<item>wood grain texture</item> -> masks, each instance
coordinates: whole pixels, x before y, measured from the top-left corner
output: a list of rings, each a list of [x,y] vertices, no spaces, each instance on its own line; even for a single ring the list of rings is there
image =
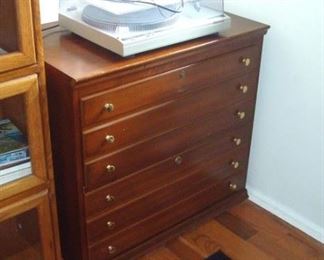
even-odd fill
[[[257,229],[261,240],[267,240],[271,243],[265,243],[261,245],[267,250],[288,251],[298,259],[298,257],[308,251],[307,257],[311,259],[324,259],[324,248],[321,244],[300,231],[287,224],[287,223],[276,217],[250,202],[246,202],[238,207],[234,207],[230,212],[234,215],[242,219],[251,225],[255,229]],[[255,237],[251,243],[258,244],[259,242]]]
[[[52,223],[51,222],[53,233],[53,248],[56,259],[62,259],[60,243],[59,236],[59,228],[57,214],[57,204],[55,190],[54,171],[53,167],[52,150],[50,138],[50,129],[49,125],[48,104],[47,97],[46,80],[45,69],[44,54],[41,22],[40,11],[40,5],[39,1],[33,1],[31,7],[33,15],[33,23],[35,47],[35,52],[39,70],[38,74],[39,92],[39,97],[42,109],[40,111],[42,119],[43,136],[44,140],[45,158],[46,163],[47,177],[49,181],[48,189],[50,208]]]
[[[153,252],[141,258],[143,260],[179,260],[182,258],[177,257],[172,251],[166,248],[159,248]]]
[[[107,214],[102,214],[93,219],[89,219],[87,226],[87,232],[89,241],[97,241],[99,237],[110,236],[145,218],[158,212],[162,209],[169,207],[171,205],[176,204],[184,198],[189,197],[212,184],[217,185],[218,183],[232,175],[239,175],[243,176],[244,167],[239,170],[230,170],[224,171],[227,167],[228,162],[223,166],[215,165],[214,161],[208,162],[208,161],[198,168],[193,168],[186,170],[186,176],[157,190],[149,193],[145,196],[137,197],[125,205],[123,205]],[[107,225],[108,221],[112,222],[116,225],[110,229]]]
[[[202,224],[192,227],[177,238],[168,241],[162,246],[139,258],[140,260],[149,259],[152,255],[153,259],[157,259],[166,252],[171,255],[176,255],[179,259],[194,260],[202,260],[220,250],[230,257],[234,260],[253,259],[277,259],[284,260],[291,259],[302,260],[307,259],[320,260],[324,259],[324,245],[320,243],[261,208],[249,201],[244,202],[231,208],[224,213],[215,217],[211,217]],[[194,249],[195,254],[191,254]]]
[[[189,242],[188,240],[181,236],[180,237],[167,243],[166,247],[170,249],[170,251],[179,256],[180,259],[201,259],[201,256],[205,258],[209,256],[208,254],[204,254],[206,253],[200,248],[194,244]],[[216,253],[217,249],[215,249]]]
[[[85,178],[87,190],[91,190],[111,182],[129,175],[147,167],[159,161],[164,160],[170,156],[174,156],[200,143],[212,142],[216,145],[214,149],[221,149],[222,145],[226,147],[232,147],[233,142],[232,140],[235,136],[239,137],[243,140],[250,140],[250,127],[253,114],[251,102],[237,105],[228,109],[230,111],[223,110],[220,116],[216,113],[212,114],[208,121],[204,118],[198,119],[188,126],[171,131],[165,134],[152,139],[148,139],[147,141],[138,143],[120,151],[101,157],[97,160],[85,164]],[[236,118],[235,112],[238,110],[246,111],[247,115],[245,121],[247,122],[242,122]],[[115,171],[111,173],[107,172],[107,165],[114,165]],[[226,134],[226,126],[234,128]],[[151,153],[143,153],[142,150],[147,150]],[[239,126],[243,124],[242,128],[235,128],[235,126]]]
[[[183,163],[180,165],[176,165],[174,161],[175,157],[171,157],[155,165],[126,178],[120,180],[105,186],[92,192],[87,193],[85,197],[87,215],[92,217],[102,213],[102,211],[108,212],[124,204],[147,195],[159,189],[164,186],[175,182],[180,179],[185,177],[189,171],[196,170],[205,166],[199,165],[203,162],[211,164],[219,168],[227,168],[231,170],[230,162],[233,160],[237,160],[241,162],[241,166],[240,169],[245,169],[246,165],[245,164],[248,154],[247,144],[239,149],[221,149],[215,152],[213,142],[209,145],[203,145],[179,154],[183,159]],[[114,201],[110,202],[107,202],[106,198],[107,194],[114,197]]]
[[[121,86],[116,89],[104,91],[82,98],[83,122],[85,126],[96,123],[97,124],[121,114],[144,107],[150,104],[159,103],[164,100],[173,99],[200,88],[211,87],[215,87],[222,82],[233,77],[234,74],[243,76],[235,80],[239,82],[232,82],[227,84],[242,84],[249,85],[253,88],[256,84],[253,82],[253,71],[258,68],[260,57],[257,46],[244,48],[235,52],[223,55],[217,58],[213,58],[169,71],[159,75]],[[250,67],[246,68],[241,64],[240,59],[243,57],[250,57],[253,62]],[[106,113],[103,111],[105,103],[112,103],[115,107],[114,111]],[[96,84],[103,89],[109,87],[109,82],[103,82]],[[129,100],[128,97],[137,95],[136,99]],[[246,75],[248,71],[251,75]],[[216,66],[219,69],[215,70]]]
[[[115,235],[99,241],[89,248],[90,254],[90,259],[110,259],[119,253],[124,251],[129,248],[133,247],[146,240],[152,236],[157,235],[162,231],[179,223],[211,206],[216,202],[228,196],[232,193],[228,188],[230,182],[235,182],[238,186],[238,191],[243,190],[245,183],[245,179],[243,175],[234,175],[216,184],[211,183],[202,190],[198,191],[197,193],[185,198],[177,203],[172,204],[171,206],[153,215],[149,216],[141,221],[131,226],[127,229]],[[110,254],[106,245],[115,247],[116,251],[112,254]]]
[[[198,125],[202,121],[208,121],[213,117],[214,124],[219,124],[218,129],[226,128],[232,125],[239,124],[240,120],[235,117],[235,110],[231,112],[232,108],[237,110],[244,109],[247,115],[245,121],[252,118],[253,114],[251,110],[254,106],[241,104],[245,101],[253,100],[256,95],[257,81],[257,72],[249,74],[245,74],[243,77],[239,77],[221,84],[215,84],[210,87],[197,90],[192,93],[183,96],[175,95],[172,99],[166,100],[160,99],[158,103],[152,104],[149,108],[138,111],[132,111],[125,116],[121,116],[91,129],[83,132],[84,154],[87,161],[104,154],[113,152],[117,149],[121,149],[126,146],[156,136],[173,129],[180,128],[192,123],[194,120]],[[243,85],[249,86],[248,93],[243,93],[239,88]],[[108,135],[114,136],[114,143],[107,142],[105,138]],[[154,89],[160,89],[159,85],[154,84]],[[150,124],[141,124],[141,122],[150,122]],[[228,118],[228,122],[223,122],[226,118]],[[116,105],[115,112],[119,109]],[[139,127],[132,127],[137,124]],[[213,75],[212,70],[209,75]]]
[[[233,215],[227,212],[225,212],[216,218],[216,220],[222,224],[224,226],[240,237],[245,240],[249,239],[257,233],[257,230],[255,229],[248,223]]]

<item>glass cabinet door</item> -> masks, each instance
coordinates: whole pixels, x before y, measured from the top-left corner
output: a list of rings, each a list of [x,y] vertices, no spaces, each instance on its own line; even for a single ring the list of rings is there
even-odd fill
[[[41,184],[45,182],[46,178],[45,159],[44,155],[43,136],[39,103],[38,84],[37,75],[31,75],[29,76],[5,82],[0,84],[0,200],[14,195],[17,193]]]
[[[48,207],[49,203],[46,191],[41,193],[34,195],[14,204],[11,204],[6,207],[0,208],[0,258],[2,260],[15,260],[30,259],[35,260],[50,259],[54,259],[52,235],[50,218],[48,215],[50,211]]]
[[[39,231],[37,210],[35,208],[4,221],[0,225],[0,234],[1,232],[0,241],[1,245],[0,250],[0,259],[31,259],[36,260],[43,259],[40,241],[40,231]]]
[[[36,62],[34,42],[33,31],[31,0],[0,0],[0,72],[6,71],[26,66]]]

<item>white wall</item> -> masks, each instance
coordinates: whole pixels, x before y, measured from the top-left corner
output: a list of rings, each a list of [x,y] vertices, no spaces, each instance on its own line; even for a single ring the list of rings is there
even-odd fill
[[[269,24],[271,28],[265,38],[255,122],[248,177],[248,189],[252,200],[318,239],[324,242],[324,115],[324,27],[323,23],[324,11],[323,0],[225,0],[225,7],[227,11]],[[41,0],[42,22],[48,22],[56,19],[58,0]]]
[[[40,0],[41,18],[41,22],[44,23],[48,23],[52,22],[57,21],[58,17],[58,14],[59,0]]]
[[[254,129],[248,177],[248,188],[251,199],[300,228],[311,235],[324,242],[324,107],[324,39],[324,5],[322,0],[225,0],[225,10],[269,24],[271,28],[265,38]]]

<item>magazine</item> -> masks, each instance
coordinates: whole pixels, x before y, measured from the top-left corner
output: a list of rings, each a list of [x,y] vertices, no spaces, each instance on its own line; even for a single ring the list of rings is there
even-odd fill
[[[3,168],[6,166],[11,167],[9,166],[18,162],[29,159],[29,152],[27,140],[20,130],[8,119],[0,119],[0,167]]]

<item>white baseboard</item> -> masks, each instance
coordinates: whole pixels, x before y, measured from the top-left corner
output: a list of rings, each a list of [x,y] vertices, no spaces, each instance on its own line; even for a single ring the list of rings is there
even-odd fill
[[[281,204],[266,196],[265,195],[249,186],[247,186],[248,193],[249,195],[249,199],[256,204],[282,219],[315,239],[324,244],[324,228],[318,225],[311,222],[290,208]]]

